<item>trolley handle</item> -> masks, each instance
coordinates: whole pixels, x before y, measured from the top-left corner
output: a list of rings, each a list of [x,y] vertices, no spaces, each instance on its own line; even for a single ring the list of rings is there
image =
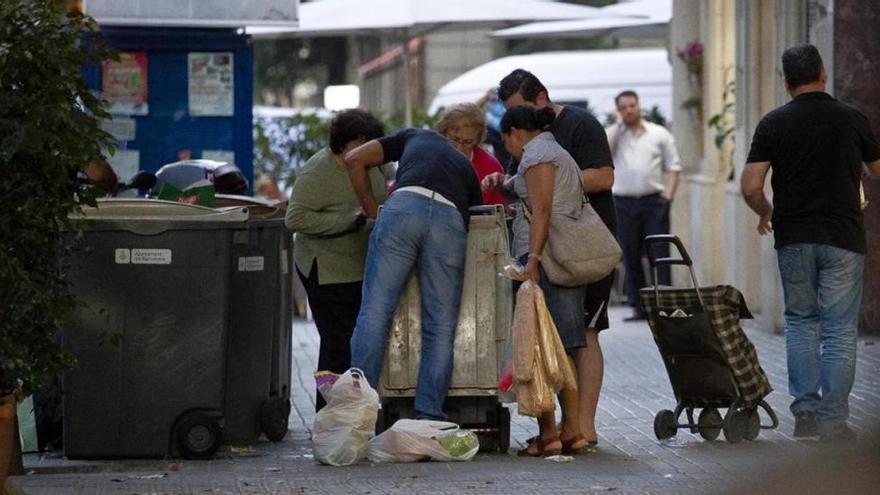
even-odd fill
[[[692,260],[678,237],[672,234],[657,234],[645,237],[646,250],[648,254],[649,262],[652,267],[668,265],[679,265],[692,266]],[[651,247],[656,244],[674,244],[679,252],[679,258],[673,257],[654,258]]]
[[[660,304],[659,299],[658,274],[658,267],[668,265],[683,265],[688,267],[696,294],[702,308],[705,311],[706,306],[699,287],[693,267],[693,262],[680,239],[675,234],[656,234],[647,236],[644,241],[650,264],[652,269],[653,281],[653,285],[655,296],[655,303],[659,309]],[[659,258],[654,257],[651,247],[657,244],[674,244],[678,251],[678,257],[671,256]]]

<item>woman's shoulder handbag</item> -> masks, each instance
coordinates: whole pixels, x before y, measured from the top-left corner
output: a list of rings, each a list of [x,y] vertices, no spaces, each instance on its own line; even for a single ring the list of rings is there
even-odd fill
[[[585,201],[577,218],[557,213],[551,213],[548,240],[539,260],[550,282],[555,285],[572,287],[599,281],[611,273],[621,258],[621,249],[615,238],[589,202]],[[525,216],[531,222],[531,212],[529,207],[523,203]]]

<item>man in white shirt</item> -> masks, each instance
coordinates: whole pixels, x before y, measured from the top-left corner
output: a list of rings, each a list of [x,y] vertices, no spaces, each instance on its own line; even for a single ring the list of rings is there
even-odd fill
[[[633,315],[624,321],[644,320],[644,316],[638,296],[639,289],[647,285],[643,268],[644,239],[647,235],[669,233],[669,208],[676,189],[681,165],[672,135],[664,127],[645,121],[642,117],[637,94],[633,91],[627,90],[620,93],[615,99],[618,112],[615,124],[606,130],[615,168],[615,181],[612,189],[618,220],[618,237],[622,250],[626,275],[625,286],[628,302],[634,309]],[[658,283],[668,285],[670,280],[669,266],[659,267]],[[658,248],[657,256],[668,256],[668,247]]]

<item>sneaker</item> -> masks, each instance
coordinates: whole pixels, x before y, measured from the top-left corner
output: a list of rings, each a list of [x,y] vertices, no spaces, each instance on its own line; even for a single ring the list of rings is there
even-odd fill
[[[825,433],[820,436],[820,441],[823,443],[851,443],[857,441],[857,434],[851,429],[847,425],[843,425],[843,427],[834,431],[833,433]]]
[[[804,411],[795,414],[795,426],[793,436],[797,438],[808,437],[814,437],[819,436],[817,424],[815,416],[812,412]]]

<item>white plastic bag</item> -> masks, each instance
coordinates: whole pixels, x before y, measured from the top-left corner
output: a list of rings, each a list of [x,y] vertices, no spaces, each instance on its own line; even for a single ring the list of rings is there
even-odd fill
[[[370,385],[360,370],[353,368],[337,378],[331,387],[322,387],[322,393],[328,404],[316,414],[313,431],[313,449],[316,460],[324,464],[339,466],[355,464],[363,458],[366,452],[368,442],[374,434],[379,406],[378,394]]]
[[[426,460],[451,461],[470,461],[479,450],[479,441],[473,432],[460,429],[457,424],[443,421],[400,419],[389,429],[372,439],[369,444],[367,455],[372,462],[416,462]]]

